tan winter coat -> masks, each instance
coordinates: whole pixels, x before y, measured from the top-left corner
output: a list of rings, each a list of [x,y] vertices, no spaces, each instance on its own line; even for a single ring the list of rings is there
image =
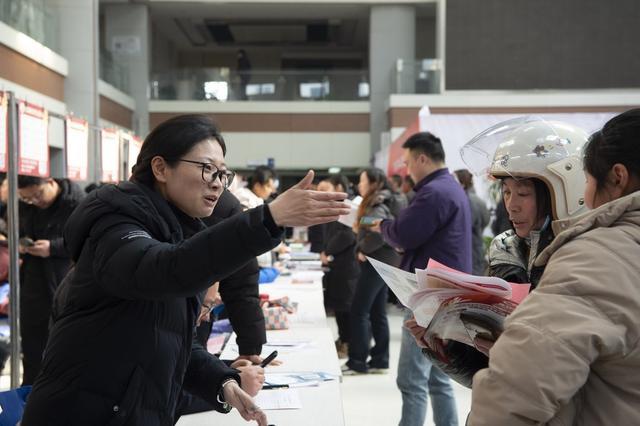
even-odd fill
[[[474,376],[472,410],[468,420],[469,425],[513,426],[526,425],[640,425],[640,351],[638,345],[640,330],[640,191],[601,206],[576,219],[553,223],[557,238],[540,255],[535,264],[548,263],[540,284],[506,321],[506,329],[490,352],[489,368],[480,371]]]

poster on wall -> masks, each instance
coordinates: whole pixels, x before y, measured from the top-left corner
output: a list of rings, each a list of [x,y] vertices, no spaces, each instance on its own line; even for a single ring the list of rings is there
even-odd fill
[[[8,163],[8,159],[7,155],[8,151],[8,115],[7,98],[6,93],[0,91],[0,172],[7,172]]]
[[[48,138],[48,113],[44,108],[22,101],[19,104],[19,150],[18,173],[25,175],[44,177],[49,177],[50,169]]]
[[[89,129],[88,122],[79,118],[67,117],[65,121],[66,137],[66,150],[67,172],[67,177],[72,180],[81,181],[86,181],[88,177],[88,149]]]
[[[119,181],[120,173],[119,161],[120,155],[120,143],[118,130],[113,129],[102,129],[101,134],[102,172],[101,182],[116,183]]]
[[[131,168],[136,164],[138,156],[141,150],[142,145],[142,141],[139,137],[133,136],[129,136],[128,139],[129,144],[128,145],[128,161],[127,178],[131,176]]]

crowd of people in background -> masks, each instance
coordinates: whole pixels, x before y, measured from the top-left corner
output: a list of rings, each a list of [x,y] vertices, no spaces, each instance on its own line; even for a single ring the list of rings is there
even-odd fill
[[[272,250],[281,244],[286,226],[307,226],[311,251],[318,253],[325,270],[323,281],[325,306],[337,322],[336,348],[345,376],[388,373],[390,336],[387,314],[390,302],[399,305],[369,258],[412,272],[432,259],[462,272],[499,277],[514,283],[530,283],[532,292],[508,320],[484,368],[473,376],[473,407],[466,424],[522,425],[567,420],[566,424],[621,424],[632,417],[640,398],[633,370],[640,365],[637,319],[639,305],[637,258],[640,175],[637,142],[640,132],[640,110],[632,110],[615,117],[593,136],[566,123],[518,121],[500,125],[509,129],[510,144],[497,143],[487,152],[489,176],[499,184],[501,197],[492,208],[474,191],[473,170],[448,170],[442,140],[427,131],[414,134],[402,145],[406,175],[388,175],[372,166],[349,178],[338,173],[319,177],[312,186],[313,173],[287,192],[280,189],[277,171],[263,165],[248,173],[245,186],[225,165],[226,144],[214,124],[203,116],[182,116],[159,125],[146,139],[130,181],[115,185],[91,185],[84,191],[70,180],[18,176],[23,385],[34,385],[22,424],[29,426],[69,409],[89,424],[111,417],[113,406],[127,407],[138,419],[152,414],[159,424],[191,412],[237,408],[245,419],[267,424],[264,414],[252,401],[264,382],[261,353],[267,335],[258,292],[260,268],[273,264]],[[458,419],[450,377],[469,373],[464,365],[445,365],[424,345],[424,332],[406,307],[396,383],[402,398],[401,426],[423,426],[430,398],[436,426],[456,426]],[[222,301],[236,335],[240,356],[224,363],[206,353],[211,308]],[[0,187],[0,282],[8,280],[7,180]],[[349,211],[341,200],[362,197],[352,227],[334,220]],[[470,142],[476,151],[499,132],[491,128]],[[444,347],[448,354],[460,354],[469,349],[452,340]],[[8,343],[0,338],[0,367],[9,355]],[[154,389],[150,374],[164,377],[163,387]],[[541,140],[561,148],[549,156]],[[196,326],[194,335],[185,331],[177,341],[169,336]],[[143,336],[145,325],[156,331],[153,336]],[[80,348],[72,343],[80,338],[86,343]],[[216,393],[206,390],[216,382]]]

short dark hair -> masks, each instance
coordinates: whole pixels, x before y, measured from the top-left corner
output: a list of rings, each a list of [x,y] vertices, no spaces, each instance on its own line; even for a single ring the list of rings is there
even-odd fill
[[[608,173],[616,163],[624,164],[630,174],[640,178],[640,108],[629,110],[614,117],[605,124],[602,129],[594,133],[590,138],[584,150],[584,169],[596,179],[598,191],[606,185]]]
[[[44,184],[47,180],[46,178],[32,176],[22,175],[18,175],[18,177],[17,184],[19,189],[27,188],[27,187]]]
[[[343,189],[346,193],[350,193],[350,185],[349,181],[346,176],[345,176],[341,174],[334,174],[329,176],[328,180],[333,186],[337,188],[338,185],[341,185]]]
[[[272,168],[265,166],[258,166],[253,172],[251,176],[248,179],[248,186],[250,189],[254,187],[254,185],[258,184],[264,185],[271,179],[276,180],[276,175]]]
[[[402,185],[403,179],[400,175],[396,174],[392,174],[394,175],[390,176],[390,180],[394,182],[395,185],[399,187]]]
[[[403,144],[401,148],[409,149],[412,153],[417,152],[425,155],[435,162],[445,162],[445,155],[441,140],[430,132],[418,132],[409,137]]]
[[[409,174],[408,174],[404,176],[404,182],[411,185],[411,187],[415,186],[415,182],[414,181]]]
[[[220,145],[225,156],[226,154],[226,146],[223,138],[213,120],[209,116],[198,114],[177,116],[161,123],[146,137],[136,163],[133,167],[131,180],[152,187],[155,181],[150,161],[157,156],[163,157],[169,166],[175,166],[178,160],[196,145],[206,139],[215,139]]]

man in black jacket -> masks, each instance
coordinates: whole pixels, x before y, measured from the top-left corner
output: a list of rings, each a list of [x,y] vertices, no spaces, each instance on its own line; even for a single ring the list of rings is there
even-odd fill
[[[265,321],[259,302],[259,289],[258,285],[259,269],[257,259],[254,258],[232,274],[220,281],[220,293],[233,328],[237,336],[236,343],[238,344],[240,357],[251,361],[255,364],[259,363],[262,346],[266,341]],[[243,211],[241,204],[233,194],[225,190],[218,201],[213,213],[210,217],[203,219],[206,225],[212,226]],[[206,348],[206,342],[211,330],[211,323],[203,323],[197,330],[202,343]]]
[[[43,352],[47,341],[49,318],[55,290],[69,270],[71,263],[70,257],[63,243],[63,226],[84,195],[79,186],[66,179],[60,180],[19,175],[18,180],[18,190],[21,201],[20,206],[20,237],[32,240],[20,246],[23,262],[20,271],[21,290],[20,303],[20,313],[23,362],[23,385],[32,384],[40,369]]]

